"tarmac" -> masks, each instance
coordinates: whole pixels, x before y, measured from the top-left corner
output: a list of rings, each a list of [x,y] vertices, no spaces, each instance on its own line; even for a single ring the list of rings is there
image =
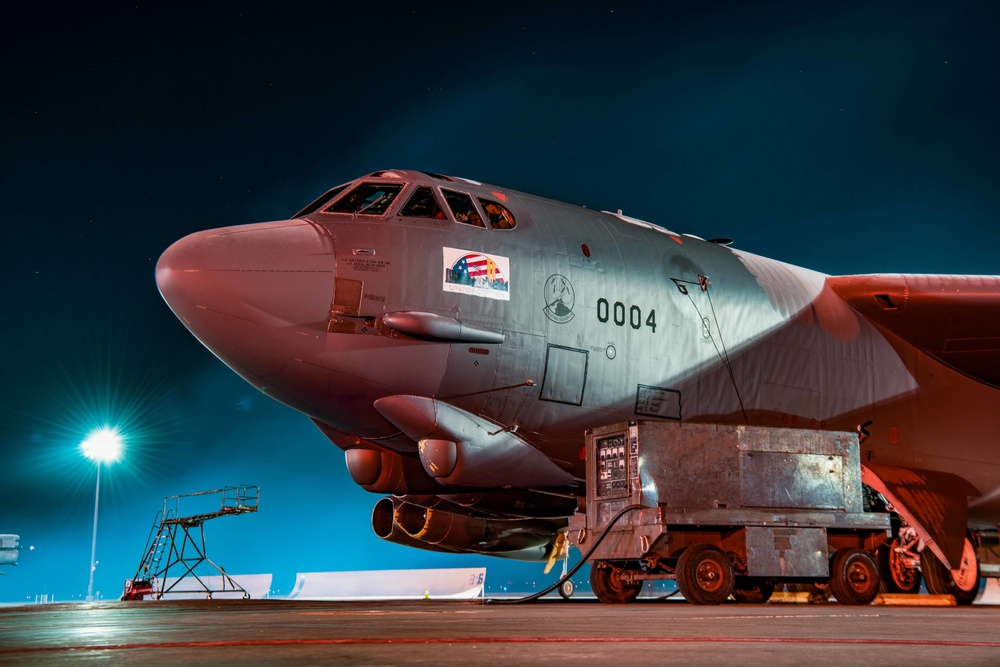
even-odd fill
[[[145,665],[445,665],[458,664],[609,665],[846,665],[1000,665],[1000,606],[884,606],[848,607],[834,603],[697,606],[675,601],[640,601],[627,605],[605,605],[588,599],[544,600],[527,604],[485,604],[481,602],[316,602],[261,600],[107,602],[0,607],[0,665]]]

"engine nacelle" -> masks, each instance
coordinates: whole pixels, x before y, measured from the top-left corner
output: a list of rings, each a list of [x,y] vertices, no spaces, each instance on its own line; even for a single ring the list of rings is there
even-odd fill
[[[426,508],[443,509],[461,514],[480,513],[501,515],[507,517],[559,519],[571,515],[577,509],[578,499],[574,496],[556,495],[521,489],[508,489],[456,494],[441,492],[436,495],[418,495],[408,494],[399,497],[404,502]]]
[[[453,550],[485,553],[515,551],[545,546],[551,542],[559,527],[554,522],[528,519],[503,519],[485,518],[438,508],[426,508],[402,502],[395,511],[395,522],[410,536],[423,542]]]
[[[406,546],[441,552],[450,552],[450,550],[418,540],[410,536],[394,521],[397,506],[404,504],[401,501],[387,497],[379,500],[374,507],[372,515],[372,524],[373,530],[378,537],[387,541]]]
[[[383,498],[376,503],[372,517],[373,530],[378,537],[394,543],[435,551],[466,553],[479,553],[521,560],[537,561],[546,559],[557,532],[566,522],[539,520],[508,520],[477,517],[439,509],[428,509],[407,503],[397,498]]]
[[[348,470],[353,480],[367,491],[400,495],[410,493],[422,494],[442,492],[448,490],[428,475],[417,458],[393,452],[370,449],[357,448],[345,450],[345,456]]]

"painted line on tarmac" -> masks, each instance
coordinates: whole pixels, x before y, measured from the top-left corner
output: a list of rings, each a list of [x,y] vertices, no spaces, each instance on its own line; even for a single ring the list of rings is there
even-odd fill
[[[452,637],[448,638],[344,638],[231,640],[64,646],[54,647],[29,647],[10,649],[0,649],[0,655],[7,655],[91,651],[127,651],[157,649],[174,649],[313,646],[456,644],[520,644],[644,643],[680,644],[684,643],[775,644],[806,644],[941,647],[982,648],[1000,648],[1000,641],[909,640],[903,639],[753,637],[495,637],[475,638],[469,637]]]

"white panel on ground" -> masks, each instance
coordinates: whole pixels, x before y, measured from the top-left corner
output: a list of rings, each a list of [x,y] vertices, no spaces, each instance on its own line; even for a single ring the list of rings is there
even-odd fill
[[[244,588],[252,599],[263,599],[267,597],[272,583],[272,574],[251,574],[249,575],[230,575],[231,579]],[[165,593],[161,600],[207,599],[208,595],[205,591],[195,590],[199,588],[198,581],[189,575],[183,579],[176,587],[176,591]],[[231,585],[224,584],[222,575],[203,576],[199,575],[199,579],[212,591],[212,599],[244,599],[244,592],[237,590],[233,591]],[[178,578],[171,577],[164,580],[163,590],[168,590],[178,582]],[[155,596],[145,596],[148,601]]]
[[[979,595],[976,601],[977,604],[1000,604],[1000,579],[992,578],[986,578],[986,583]]]
[[[486,568],[454,568],[449,569],[398,570],[298,573],[295,585],[288,599],[309,600],[328,600],[425,599],[473,599],[483,596]]]

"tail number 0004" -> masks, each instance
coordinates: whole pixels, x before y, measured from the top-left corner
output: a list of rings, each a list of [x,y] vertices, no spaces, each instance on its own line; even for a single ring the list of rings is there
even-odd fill
[[[644,325],[649,327],[654,334],[656,330],[655,309],[649,311],[648,315],[643,322],[641,307],[637,305],[626,306],[623,302],[617,301],[612,304],[605,298],[599,298],[597,304],[597,319],[603,323],[613,322],[617,326],[624,327],[627,323],[633,330],[638,330]]]

